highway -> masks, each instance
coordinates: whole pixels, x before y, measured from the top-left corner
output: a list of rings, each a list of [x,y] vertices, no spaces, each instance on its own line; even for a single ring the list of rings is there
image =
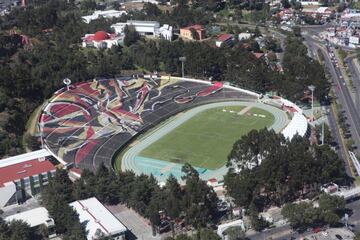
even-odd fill
[[[346,63],[349,68],[353,82],[353,85],[356,90],[355,93],[355,97],[354,102],[355,100],[355,106],[356,106],[358,111],[360,111],[360,101],[359,103],[360,95],[359,89],[360,91],[360,72],[358,68],[355,63],[355,60],[357,57],[356,53],[355,55],[352,55],[346,58]]]
[[[304,41],[307,45],[312,56],[316,56],[318,49],[323,53],[325,66],[328,70],[333,82],[334,92],[339,102],[342,106],[350,126],[351,134],[356,146],[360,147],[360,117],[359,113],[360,107],[360,103],[358,100],[355,104],[351,96],[347,85],[344,81],[342,73],[335,63],[335,58],[329,55],[334,51],[333,46],[327,45],[325,41],[312,37],[328,26],[306,27],[302,29],[308,33],[304,35]],[[263,232],[253,234],[248,236],[251,240],[261,240],[270,238],[274,240],[293,239],[301,237],[301,236],[305,237],[311,233],[300,234],[292,231],[289,225],[285,225],[283,226],[267,230]],[[346,153],[347,149],[341,141],[340,132],[336,122],[335,114],[332,110],[331,106],[325,106],[330,128],[334,139],[338,144],[337,152],[340,157],[344,159],[347,175],[352,176],[350,169],[349,164],[346,160]],[[353,213],[349,218],[349,223],[355,225],[354,231],[360,231],[360,206],[360,202],[358,200],[347,204],[347,208],[352,209]],[[346,58],[352,76],[355,88],[360,90],[360,71],[354,63],[355,56]],[[280,39],[282,34],[276,34]],[[356,101],[360,98],[358,95]]]
[[[324,63],[330,74],[333,82],[334,88],[334,92],[339,102],[342,106],[346,116],[347,120],[350,125],[350,129],[352,133],[352,137],[356,146],[360,146],[360,125],[357,124],[360,120],[358,113],[347,86],[340,70],[335,63],[330,55],[334,49],[331,45],[326,46],[326,43],[313,38],[310,34],[305,34],[304,37],[305,41],[310,49],[310,52],[317,53],[318,48],[323,53],[324,57]],[[352,176],[349,164],[346,159],[347,159],[346,154],[347,149],[341,141],[340,131],[339,130],[336,123],[336,119],[335,115],[330,106],[325,106],[326,111],[328,114],[329,126],[335,141],[337,142],[339,146],[337,150],[339,156],[345,161],[346,171],[349,176]]]

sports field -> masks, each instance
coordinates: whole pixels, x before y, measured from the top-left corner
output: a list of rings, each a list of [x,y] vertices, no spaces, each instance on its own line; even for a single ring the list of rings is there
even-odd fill
[[[222,167],[227,162],[227,156],[230,152],[235,141],[253,129],[259,129],[271,126],[274,122],[274,116],[265,110],[253,107],[239,106],[229,106],[225,107],[220,107],[209,109],[198,114],[189,120],[185,122],[163,137],[149,146],[140,153],[141,157],[163,160],[178,163],[185,163],[187,162],[196,167],[206,168],[212,170]]]

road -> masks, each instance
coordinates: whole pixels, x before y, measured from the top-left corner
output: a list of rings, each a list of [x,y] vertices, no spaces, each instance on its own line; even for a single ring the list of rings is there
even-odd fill
[[[355,106],[356,106],[358,111],[360,111],[360,93],[358,90],[360,89],[360,72],[358,67],[356,66],[355,61],[357,57],[357,53],[346,58],[346,63],[349,68],[353,82],[353,85],[354,87],[357,91],[355,91],[355,97],[354,102],[355,100]]]
[[[358,124],[360,121],[360,117],[355,104],[351,97],[350,92],[339,67],[336,66],[335,59],[333,54],[334,48],[330,44],[326,45],[325,41],[323,42],[313,38],[311,34],[305,34],[304,38],[309,48],[314,49],[311,51],[316,52],[318,48],[323,53],[324,57],[324,63],[326,67],[331,75],[333,81],[334,89],[335,94],[340,104],[342,105],[347,121],[350,125],[350,130],[352,134],[352,138],[356,146],[360,146],[360,125]],[[340,133],[335,122],[335,118],[334,113],[330,110],[329,117],[330,127],[335,138],[339,144],[339,155],[346,161],[345,152],[347,150],[340,140]],[[347,172],[351,177],[349,166],[347,160],[346,163]]]
[[[302,30],[309,33],[304,35],[304,39],[313,57],[317,54],[318,49],[323,53],[325,66],[329,71],[335,86],[334,89],[335,95],[342,106],[349,123],[355,145],[360,147],[360,117],[359,113],[360,107],[360,102],[358,101],[355,104],[351,97],[349,89],[344,81],[344,77],[329,53],[329,50],[334,51],[332,46],[327,47],[325,42],[313,37],[325,28],[329,26],[306,27]],[[340,144],[337,150],[338,155],[345,161],[346,171],[349,176],[352,175],[347,160],[346,153],[347,149],[341,141],[340,131],[337,126],[335,115],[330,106],[325,106],[329,122],[329,126],[335,141]],[[301,235],[297,233],[292,233],[289,225],[279,227],[262,232],[250,235],[250,239],[259,240],[267,239],[271,237],[274,240],[290,239],[292,237],[298,238],[298,237],[307,235]],[[360,201],[355,201],[347,204],[348,208],[353,210],[353,214],[349,217],[349,223],[355,225],[354,231],[360,231]],[[353,78],[353,83],[356,89],[360,89],[360,71],[354,63],[354,57],[348,57],[348,66]],[[279,34],[276,35],[283,41],[284,37]],[[357,101],[359,98],[357,95]]]
[[[248,237],[252,240],[265,240],[269,239],[276,240],[281,240],[286,239],[288,240],[292,238],[295,239],[299,239],[300,237],[304,237],[308,236],[312,234],[312,231],[308,231],[300,234],[294,231],[292,231],[291,227],[289,225],[286,225],[266,230],[262,232],[257,232],[253,234],[249,234]],[[348,202],[345,207],[352,210],[353,212],[349,217],[348,223],[353,226],[353,231],[355,232],[359,232],[360,230],[360,200],[358,199],[352,202]]]
[[[336,87],[335,87],[334,91],[340,102],[346,112],[346,115],[350,124],[350,130],[355,133],[353,137],[354,138],[355,145],[360,146],[360,125],[355,124],[360,121],[359,116],[357,112],[357,107],[360,111],[360,104],[355,105],[350,96],[349,90],[346,85],[344,85],[343,77],[341,71],[336,67],[334,65],[329,54],[325,41],[323,41],[316,35],[320,32],[331,26],[331,24],[326,25],[318,26],[303,26],[302,29],[303,33],[304,41],[308,48],[311,56],[315,57],[319,49],[324,54],[324,62],[325,66],[329,71],[334,82]],[[337,150],[338,155],[345,161],[345,165],[346,171],[349,176],[352,176],[346,153],[347,149],[343,142],[341,142],[340,130],[337,127],[335,114],[330,106],[324,106],[325,110],[327,113],[330,128],[335,141],[337,142],[339,146]],[[280,40],[283,45],[286,35],[280,33],[275,30],[270,29],[271,32],[277,36]],[[359,88],[360,90],[360,78],[359,80]]]

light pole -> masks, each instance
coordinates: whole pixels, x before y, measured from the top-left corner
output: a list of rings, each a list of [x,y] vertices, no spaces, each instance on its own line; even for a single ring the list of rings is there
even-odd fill
[[[182,78],[184,78],[184,62],[186,62],[186,57],[182,56],[183,57],[179,57],[179,61],[183,62],[182,63]]]
[[[63,78],[63,83],[66,85],[67,89],[68,91],[69,89],[69,85],[71,84],[71,80],[69,78],[65,78],[64,80]]]
[[[311,96],[312,104],[311,109],[312,119],[314,119],[314,93],[315,87],[314,85],[310,85],[309,87],[308,85],[308,88],[311,92]]]

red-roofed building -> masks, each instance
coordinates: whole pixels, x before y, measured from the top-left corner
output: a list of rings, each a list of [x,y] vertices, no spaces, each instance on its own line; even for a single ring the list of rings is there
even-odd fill
[[[99,31],[94,34],[87,34],[81,39],[83,40],[82,45],[83,47],[87,47],[106,48],[110,48],[113,46],[121,45],[120,44],[123,40],[123,36],[119,36],[116,34],[111,34],[104,31]]]
[[[233,36],[230,34],[223,34],[221,35],[217,38],[216,43],[215,41],[217,47],[220,47],[226,45],[231,46],[233,43]]]
[[[258,59],[262,59],[265,55],[264,53],[253,53],[256,58]]]
[[[52,155],[46,150],[40,150],[0,160],[0,208],[22,202],[26,200],[27,196],[36,195],[42,187],[47,184],[50,175],[52,177],[56,170],[55,166],[47,159]]]
[[[183,28],[180,29],[180,35],[183,39],[184,38],[192,40],[201,40],[205,38],[206,31],[205,30],[203,26],[204,25],[195,24],[197,25],[194,25]],[[197,36],[193,36],[193,31],[195,31]]]

